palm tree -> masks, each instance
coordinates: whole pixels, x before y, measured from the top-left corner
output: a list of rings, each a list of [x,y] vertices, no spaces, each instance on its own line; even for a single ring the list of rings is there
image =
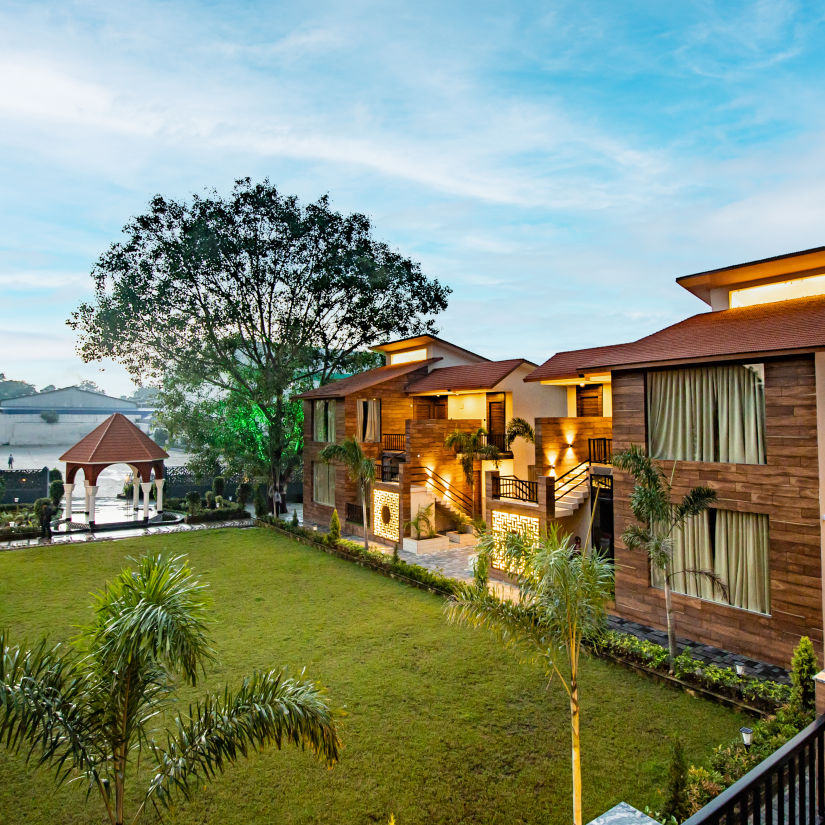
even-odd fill
[[[188,800],[197,787],[251,750],[287,742],[312,751],[330,767],[337,761],[340,745],[335,722],[322,688],[307,680],[288,678],[280,671],[258,672],[245,679],[238,691],[207,696],[174,719],[159,739],[151,723],[162,715],[173,695],[175,675],[193,686],[213,655],[206,632],[205,585],[196,580],[183,558],[152,555],[139,559],[136,570],[125,570],[95,598],[93,622],[67,647],[43,642],[30,649],[11,645],[5,632],[0,632],[0,740],[15,753],[25,749],[27,757],[54,768],[58,784],[74,776],[85,780],[88,795],[98,789],[111,825],[125,824],[125,787],[131,761],[150,758],[155,768],[142,800],[129,820],[134,823],[148,805],[168,807],[177,793]]]
[[[364,548],[369,550],[367,507],[371,489],[375,480],[376,470],[374,461],[365,455],[359,443],[352,437],[348,437],[339,444],[330,444],[320,452],[320,458],[324,461],[330,463],[335,462],[343,464],[346,468],[350,480],[357,485],[361,501],[362,515],[364,530]]]
[[[445,607],[450,622],[491,629],[507,647],[516,647],[528,660],[541,662],[549,683],[557,676],[570,699],[573,811],[574,825],[582,825],[582,790],[580,748],[579,660],[583,641],[595,638],[603,631],[612,585],[612,565],[596,553],[588,555],[573,552],[570,536],[561,533],[557,524],[551,524],[547,534],[539,539],[526,535],[485,533],[478,541],[484,552],[503,551],[508,571],[517,578],[520,597],[518,603],[500,600],[484,589],[467,585]]]
[[[527,420],[519,417],[514,417],[506,424],[506,445],[509,450],[513,441],[519,437],[523,438],[529,443],[535,443],[535,436],[534,429]]]
[[[707,578],[726,594],[726,588],[714,571],[689,569],[673,571],[673,533],[691,519],[706,511],[717,500],[716,491],[706,486],[693,487],[676,505],[672,500],[672,485],[676,467],[674,462],[670,480],[638,444],[631,447],[613,456],[613,465],[633,476],[636,483],[630,498],[631,509],[638,523],[628,525],[621,538],[630,550],[641,549],[646,551],[652,566],[662,572],[668,637],[670,673],[677,654],[675,621],[672,610],[670,581],[676,575],[688,573]]]
[[[472,515],[475,516],[480,507],[481,477],[481,460],[494,460],[497,464],[500,457],[500,452],[496,446],[486,443],[485,437],[488,433],[485,429],[480,427],[474,432],[468,432],[456,430],[445,438],[444,446],[449,449],[453,449],[458,456],[467,482],[472,492]]]

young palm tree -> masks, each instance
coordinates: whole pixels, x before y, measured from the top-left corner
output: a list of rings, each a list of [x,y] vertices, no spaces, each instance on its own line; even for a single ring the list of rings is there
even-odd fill
[[[520,602],[501,601],[484,589],[468,585],[446,605],[449,621],[492,630],[506,646],[517,648],[528,660],[541,662],[549,682],[557,676],[568,696],[570,708],[573,815],[575,825],[582,825],[582,797],[580,738],[579,661],[583,641],[597,637],[603,631],[612,585],[612,565],[595,553],[588,555],[573,552],[570,536],[563,535],[555,523],[541,539],[511,533],[505,538],[492,533],[481,535],[480,544],[486,553],[492,552],[496,543],[503,550],[508,570],[518,579]]]
[[[534,430],[527,420],[519,417],[514,417],[506,424],[506,443],[508,450],[515,439],[519,437],[523,438],[529,443],[535,443],[535,435]]]
[[[629,472],[636,482],[630,499],[631,509],[638,523],[629,525],[622,535],[622,539],[630,550],[641,549],[646,551],[652,565],[662,572],[671,673],[677,653],[675,621],[673,616],[670,584],[672,577],[684,572],[707,578],[725,593],[727,588],[711,570],[673,570],[673,533],[691,519],[706,511],[716,500],[716,492],[707,486],[695,486],[676,505],[672,501],[672,484],[676,466],[675,461],[670,480],[639,445],[631,445],[628,449],[613,455],[613,465],[617,468]]]
[[[477,514],[477,496],[480,504],[480,492],[481,480],[480,461],[485,460],[493,460],[498,462],[501,453],[496,446],[485,443],[487,432],[484,428],[479,428],[474,432],[468,432],[456,430],[445,438],[444,446],[449,449],[453,449],[458,456],[467,482],[472,491],[473,517]]]
[[[365,455],[359,443],[352,437],[348,437],[339,444],[330,444],[321,451],[320,458],[324,461],[330,463],[336,462],[342,464],[346,467],[350,480],[357,485],[361,502],[364,531],[364,548],[369,550],[367,507],[372,486],[375,480],[376,470],[374,461]]]
[[[281,672],[256,673],[244,680],[238,691],[207,696],[176,717],[159,739],[151,723],[160,718],[173,695],[175,676],[193,685],[213,655],[206,632],[204,590],[181,557],[168,558],[156,555],[140,559],[136,570],[125,570],[95,598],[93,621],[68,648],[43,642],[31,649],[11,645],[5,633],[0,631],[0,740],[15,753],[25,749],[28,757],[55,769],[58,784],[74,776],[85,779],[88,794],[98,789],[111,825],[125,825],[125,790],[128,771],[134,759],[151,759],[155,769],[142,800],[128,821],[135,822],[148,804],[168,807],[176,793],[188,799],[197,787],[251,750],[286,743],[308,748],[331,767],[337,761],[340,745],[333,713],[328,706],[323,689],[308,680],[288,678]]]

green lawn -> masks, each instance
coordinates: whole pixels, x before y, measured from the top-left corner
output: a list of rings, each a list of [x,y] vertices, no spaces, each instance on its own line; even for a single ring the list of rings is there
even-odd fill
[[[485,632],[448,626],[441,613],[443,600],[260,529],[223,530],[0,553],[0,627],[7,627],[16,639],[68,639],[89,617],[90,594],[127,564],[127,557],[161,549],[188,554],[194,570],[211,584],[215,620],[214,641],[221,661],[197,691],[237,683],[249,671],[286,665],[295,672],[306,666],[309,674],[327,686],[334,703],[348,711],[341,728],[345,747],[340,764],[329,772],[307,754],[292,750],[264,754],[240,763],[167,816],[168,823],[235,825],[250,823],[385,823],[392,812],[400,825],[419,823],[569,823],[569,713],[561,686],[546,688],[539,668],[520,664]],[[669,736],[680,736],[690,758],[701,758],[717,743],[735,736],[742,718],[714,704],[676,692],[616,666],[588,658],[583,667],[583,755],[585,822],[622,799],[640,807],[656,804],[666,774]],[[73,784],[55,792],[50,774],[26,766],[0,749],[0,823],[103,823],[101,802]]]

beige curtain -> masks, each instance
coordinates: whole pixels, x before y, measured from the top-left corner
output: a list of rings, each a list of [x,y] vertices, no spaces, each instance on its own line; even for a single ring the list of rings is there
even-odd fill
[[[711,548],[708,514],[706,512],[688,520],[679,530],[673,532],[673,548],[670,585],[673,591],[683,594],[711,600],[717,598],[712,583],[707,577],[685,572],[702,570],[711,572],[715,571]],[[653,568],[651,579],[654,586],[663,588],[664,580],[663,573],[657,568]]]
[[[327,436],[325,440],[333,444],[336,440],[336,428],[335,417],[336,403],[333,399],[326,402]]]
[[[367,415],[366,420],[365,441],[370,442],[376,442],[381,440],[381,405],[380,400],[373,399],[366,402]]]
[[[333,506],[335,505],[335,467],[322,462],[315,462],[313,465],[313,500],[318,503]]]
[[[650,455],[656,458],[711,462],[742,463],[765,463],[765,436],[764,384],[760,366],[725,365],[720,366],[649,372],[647,378],[648,436]]]
[[[768,515],[717,510],[716,534],[715,571],[728,588],[730,603],[738,607],[762,613],[768,613],[770,609],[769,578],[769,524]]]
[[[313,418],[313,439],[318,442],[322,442],[326,441],[326,410],[325,401],[321,400],[314,401]]]
[[[356,400],[356,432],[358,441],[362,441],[367,440],[364,436],[364,402],[361,400]]]

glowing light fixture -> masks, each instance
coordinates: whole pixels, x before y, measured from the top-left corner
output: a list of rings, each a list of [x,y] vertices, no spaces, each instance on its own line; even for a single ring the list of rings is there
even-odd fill
[[[743,743],[746,749],[750,748],[752,741],[753,730],[749,727],[742,726],[744,727],[740,727],[740,733],[742,737]]]
[[[731,290],[729,294],[729,303],[731,308],[735,308],[782,301],[825,294],[825,274]]]

